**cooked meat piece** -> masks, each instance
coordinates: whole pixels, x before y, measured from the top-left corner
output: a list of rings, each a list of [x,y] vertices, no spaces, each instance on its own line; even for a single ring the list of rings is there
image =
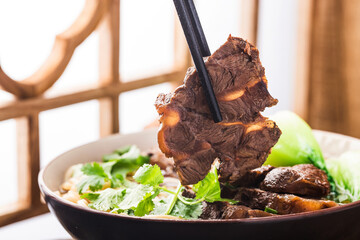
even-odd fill
[[[183,197],[192,198],[194,199],[196,196],[196,194],[192,189],[188,188],[185,187],[185,188],[182,193],[182,195]]]
[[[238,190],[237,188],[234,188],[225,184],[220,183],[221,192],[221,196],[222,198],[233,199],[236,194],[237,194]]]
[[[260,209],[264,209],[267,207],[274,209],[280,214],[287,214],[305,212],[318,210],[332,207],[337,206],[337,203],[333,202],[334,201],[309,199],[300,197],[290,194],[281,194],[264,191],[259,189],[251,188],[240,188],[238,194],[233,198],[239,201],[243,204],[251,208]]]
[[[260,184],[264,179],[267,173],[271,171],[275,167],[268,165],[264,166],[262,166],[258,168],[247,171],[244,176],[235,183],[233,184],[239,187],[259,187]],[[221,197],[224,198],[233,199],[237,192],[237,189],[231,186],[229,186],[225,184],[221,184]]]
[[[178,177],[174,169],[174,163],[172,159],[171,158],[167,158],[160,150],[156,149],[157,150],[151,150],[148,154],[150,157],[150,164],[154,165],[157,164],[160,168],[162,171],[164,176],[167,177],[173,177],[177,178]]]
[[[262,217],[271,216],[274,215],[260,210],[255,209],[255,210],[245,206],[241,205],[232,205],[226,202],[219,202],[209,203],[204,201],[203,204],[203,211],[200,217],[202,219],[238,219],[245,218]]]
[[[237,186],[246,187],[258,187],[268,173],[274,169],[274,167],[269,165],[265,165],[267,166],[262,166],[258,168],[250,170],[251,171],[246,172],[244,176],[240,179],[238,181],[236,184]]]
[[[160,148],[167,156],[174,158],[176,170],[183,185],[194,184],[203,179],[207,174],[215,158],[220,158],[220,181],[233,183],[242,178],[247,171],[262,166],[271,148],[277,141],[280,136],[281,132],[274,122],[264,117],[259,113],[267,107],[271,107],[278,102],[270,95],[267,89],[267,80],[259,58],[259,52],[254,46],[242,39],[229,36],[228,41],[223,45],[210,57],[205,62],[223,118],[222,123],[214,123],[205,98],[198,75],[194,68],[189,69],[185,78],[184,84],[176,89],[174,93],[166,94],[160,94],[157,99],[155,105],[160,116],[161,127],[158,134],[158,141]]]
[[[224,208],[224,211],[221,217],[223,219],[235,219],[248,218],[261,217],[265,217],[274,215],[275,214],[268,213],[261,210],[254,210],[245,206],[241,205],[230,205],[230,204]]]
[[[225,202],[215,202],[211,203],[203,201],[202,203],[203,207],[202,214],[198,217],[201,219],[220,219],[224,210],[224,209],[227,205],[227,203]]]
[[[291,167],[280,167],[273,170],[268,173],[263,181],[260,186],[261,189],[273,192],[282,193],[289,193],[313,197],[324,197],[328,195],[330,191],[330,185],[326,173],[318,168],[311,164],[302,164]]]

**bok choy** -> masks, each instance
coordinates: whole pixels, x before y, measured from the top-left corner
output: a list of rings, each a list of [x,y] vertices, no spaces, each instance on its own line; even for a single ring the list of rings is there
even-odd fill
[[[336,191],[338,194],[335,198],[335,200],[342,203],[351,202],[355,201],[360,200],[360,151],[351,151],[344,153],[338,158],[333,158],[326,160],[326,164],[330,174],[334,177],[336,184]]]
[[[331,192],[335,192],[335,182],[332,176],[327,169],[320,147],[314,136],[310,127],[306,122],[293,112],[283,111],[272,116],[271,119],[274,120],[281,130],[282,134],[278,142],[272,149],[264,165],[271,165],[276,167],[283,166],[291,166],[299,164],[312,164],[322,170],[328,175],[328,179],[331,186]]]

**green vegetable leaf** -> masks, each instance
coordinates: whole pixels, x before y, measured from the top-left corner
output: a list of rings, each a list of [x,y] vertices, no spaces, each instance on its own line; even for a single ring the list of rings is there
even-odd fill
[[[90,176],[94,175],[106,178],[107,177],[108,177],[103,168],[99,163],[95,162],[93,164],[89,163],[84,165],[81,169],[82,172],[86,175]]]
[[[93,175],[95,176],[84,176],[76,186],[77,189],[80,194],[83,192],[87,191],[89,188],[92,192],[93,191],[101,190],[105,184],[105,178],[99,176]]]
[[[169,215],[170,215],[186,219],[197,219],[202,213],[202,202],[190,205],[184,203],[178,200],[177,199],[174,206]],[[166,211],[167,211],[168,207],[172,200],[172,196],[164,199],[155,202],[155,207],[153,211],[152,210],[151,215],[165,215]],[[193,199],[183,198],[190,202],[195,200]]]
[[[196,199],[200,199],[204,200],[208,202],[223,201],[232,202],[230,203],[235,203],[238,201],[227,199],[225,199],[221,198],[221,193],[220,184],[218,180],[218,175],[216,167],[213,167],[211,171],[209,172],[205,178],[193,186],[193,189],[196,194]]]
[[[198,199],[203,199],[209,202],[219,201],[220,198],[221,200],[220,192],[221,194],[220,185],[218,179],[217,171],[214,167],[207,175],[203,180],[194,185],[193,186],[193,190],[195,191],[197,200]]]
[[[145,156],[141,155],[140,149],[139,149],[134,145],[130,146],[127,146],[123,148],[115,150],[114,153],[107,155],[103,155],[103,160],[105,163],[112,162],[114,163],[112,167],[111,173],[113,177],[114,178],[121,179],[125,179],[127,174],[136,170],[145,163],[148,163],[150,160],[148,156]]]
[[[85,176],[82,177],[80,181],[76,186],[80,194],[85,191],[89,189],[92,191],[96,191],[102,189],[106,181],[109,181],[108,175],[105,172],[103,168],[99,163],[95,162],[93,163],[89,163],[82,166],[81,170]]]
[[[79,197],[81,197],[81,199],[85,199],[85,198],[89,200],[90,202],[93,201],[94,201],[99,197],[100,193],[85,193]]]
[[[119,209],[124,210],[128,209],[132,209],[135,210],[142,201],[146,199],[155,195],[154,197],[159,193],[158,191],[154,191],[154,189],[152,186],[139,184],[136,187],[132,188],[128,188],[124,197],[124,199],[119,205]],[[138,210],[138,212],[142,212],[143,211],[142,210]],[[146,208],[148,207],[144,202]],[[143,210],[145,213],[146,211],[147,210]]]
[[[333,200],[342,203],[351,202],[355,201],[360,200],[360,151],[351,151],[343,153],[339,158],[333,158],[326,160],[326,164],[330,174],[334,177],[335,182],[335,186],[337,194],[336,196],[331,196]]]
[[[115,150],[114,153],[119,154],[117,155],[122,155],[130,151],[130,149],[134,146],[130,145],[126,145],[128,146],[124,146]]]
[[[138,205],[135,209],[134,214],[136,216],[143,216],[148,214],[153,210],[155,205],[153,201],[153,199],[157,194],[158,196],[158,192],[154,193],[150,193],[152,192],[148,193],[147,193],[144,198]]]
[[[109,188],[97,193],[86,193],[82,195],[82,198],[86,198],[91,201],[88,206],[94,209],[105,211],[112,210],[118,207],[119,203],[120,204],[124,197],[126,190],[124,189],[116,189]]]
[[[154,215],[164,215],[166,213],[169,203],[171,199],[171,197],[167,197],[169,198],[162,199],[160,200],[154,199],[154,203],[155,205],[153,211],[149,214]]]
[[[309,125],[295,113],[287,111],[281,111],[271,117],[283,132],[278,141],[272,149],[264,165],[271,165],[276,167],[283,166],[291,166],[299,164],[312,164],[325,172],[328,176],[332,191],[335,191],[335,183],[328,171],[319,145],[315,138]]]
[[[278,211],[269,207],[266,206],[264,210],[266,212],[274,214],[278,214]]]
[[[287,111],[283,111],[277,113],[270,118],[274,120],[281,130],[282,134],[279,139],[277,143],[272,149],[264,165],[271,165],[276,167],[283,166],[290,166],[307,163],[312,163],[309,157],[310,154],[312,159],[323,159],[322,153],[309,125],[295,113]]]
[[[156,186],[163,182],[164,178],[162,174],[159,166],[157,165],[144,164],[143,166],[138,169],[136,173],[133,177],[136,181],[142,184],[147,185]]]
[[[188,205],[178,200],[175,204],[170,214],[170,215],[180,217],[186,219],[197,219],[202,213],[202,203],[198,203],[193,205]]]

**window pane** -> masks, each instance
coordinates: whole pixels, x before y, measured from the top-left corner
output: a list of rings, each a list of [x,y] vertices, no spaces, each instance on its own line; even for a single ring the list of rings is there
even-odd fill
[[[174,27],[174,7],[172,1],[156,0],[149,1],[147,0],[121,0],[120,41],[120,72],[122,81],[129,81],[129,80],[158,74],[165,71],[169,71],[173,65]]]
[[[268,113],[286,109],[291,111],[293,108],[294,85],[296,53],[296,36],[298,24],[297,23],[298,0],[283,0],[265,1],[261,0],[259,7],[259,18],[258,41],[258,46],[260,53],[260,58],[265,69],[269,90],[273,97],[277,98],[279,102],[276,106],[267,110]]]
[[[167,93],[171,91],[171,83],[165,83],[157,85],[136,90],[132,91],[126,92],[120,95],[119,101],[120,109],[120,128],[122,133],[129,133],[143,130],[146,126],[152,123],[158,119],[158,115],[155,108],[154,104],[157,97],[159,93]]]
[[[99,135],[98,105],[98,101],[94,100],[88,102],[76,104],[60,108],[47,111],[40,114],[40,143],[41,167],[57,156],[70,149],[75,147],[97,139]]]
[[[79,46],[77,48],[62,76],[58,80],[54,85],[47,93],[50,94],[54,92],[63,92],[67,90],[73,91],[71,90],[96,83],[98,79],[98,68],[99,64],[98,60],[99,44],[98,33],[93,33]]]
[[[0,166],[0,185],[1,191],[6,194],[1,194],[0,201],[0,210],[1,206],[6,204],[16,202],[18,198],[17,173],[17,165],[16,142],[16,124],[15,120],[9,120],[0,122]]]
[[[0,103],[2,103],[10,101],[15,99],[13,95],[5,91],[1,90],[0,91]]]
[[[11,1],[0,1],[0,29],[1,35],[0,42],[1,64],[7,74],[16,79],[22,79],[31,75],[39,68],[48,56],[52,48],[56,33],[60,33],[67,29],[80,13],[85,1],[59,0],[48,1],[46,0],[13,0]]]
[[[241,36],[239,31],[240,29],[240,21],[241,5],[241,1],[237,0],[228,0],[224,1],[214,0],[199,0],[195,3],[197,8],[200,20],[211,51],[212,53],[220,47],[227,39],[230,33],[234,36]]]

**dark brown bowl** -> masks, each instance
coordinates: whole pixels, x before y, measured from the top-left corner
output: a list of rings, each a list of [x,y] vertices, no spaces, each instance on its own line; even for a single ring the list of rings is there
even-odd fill
[[[360,201],[333,208],[304,213],[261,218],[230,220],[191,220],[154,219],[125,216],[102,212],[80,206],[67,201],[56,195],[53,191],[57,190],[63,181],[64,174],[67,168],[74,164],[84,162],[99,161],[102,155],[110,152],[123,145],[136,144],[142,149],[147,149],[156,145],[156,133],[153,129],[140,133],[125,135],[115,135],[74,149],[61,155],[48,164],[39,174],[39,185],[44,198],[51,212],[56,215],[62,225],[74,238],[81,239],[194,239],[200,240],[219,239],[328,239],[360,239]],[[319,131],[314,131],[326,156],[335,156],[344,151],[354,149],[360,149],[360,140],[337,134]]]

